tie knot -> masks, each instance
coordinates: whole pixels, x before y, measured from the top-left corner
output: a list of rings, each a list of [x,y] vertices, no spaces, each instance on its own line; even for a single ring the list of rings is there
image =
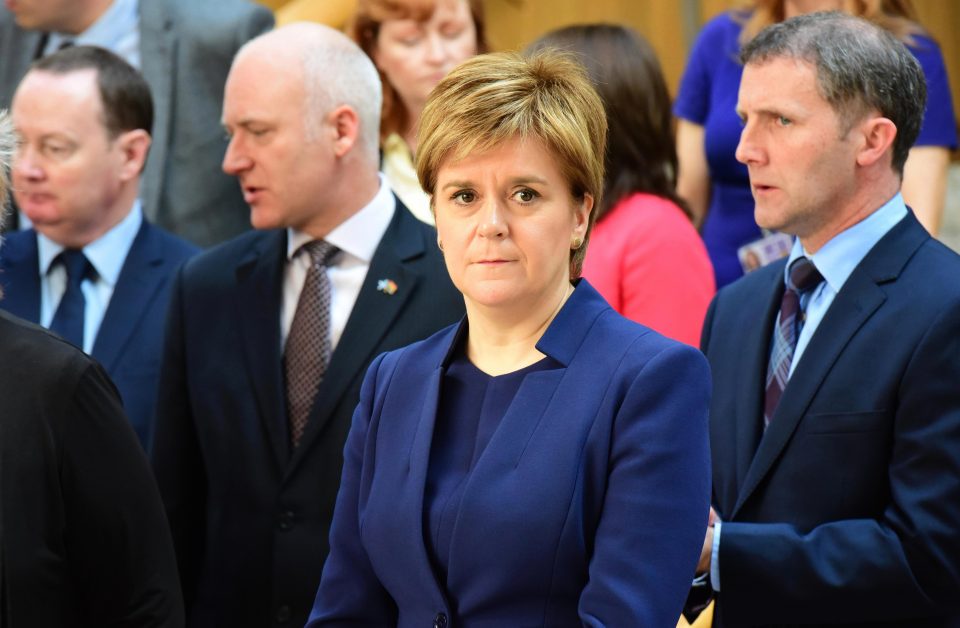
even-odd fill
[[[315,240],[303,245],[301,249],[310,255],[312,265],[317,266],[327,266],[330,261],[339,250],[337,247],[323,240]]]
[[[798,293],[802,294],[816,287],[823,279],[822,275],[808,258],[804,257],[799,257],[790,265],[789,280],[789,287]]]
[[[92,276],[93,272],[93,268],[89,261],[81,250],[73,249],[64,249],[57,257],[57,261],[64,266],[67,273],[68,283],[79,285],[83,280]]]

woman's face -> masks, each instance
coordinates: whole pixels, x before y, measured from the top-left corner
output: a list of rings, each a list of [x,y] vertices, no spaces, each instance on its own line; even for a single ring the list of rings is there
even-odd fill
[[[437,0],[435,9],[427,22],[408,19],[387,20],[381,24],[373,55],[374,61],[400,96],[406,108],[416,115],[421,111],[431,90],[459,63],[477,54],[476,30],[467,0]]]
[[[483,153],[473,154],[457,162],[445,161],[438,170],[434,201],[437,229],[449,274],[457,288],[464,294],[469,311],[474,306],[509,308],[532,312],[566,292],[570,279],[569,264],[572,241],[584,238],[593,201],[589,194],[580,202],[571,195],[570,186],[552,155],[540,141],[513,139]]]

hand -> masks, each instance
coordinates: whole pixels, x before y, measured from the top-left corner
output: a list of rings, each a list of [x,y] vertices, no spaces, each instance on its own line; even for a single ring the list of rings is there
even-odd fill
[[[720,519],[715,510],[711,506],[709,514],[708,526],[706,531],[704,543],[701,551],[701,555],[696,570],[696,575],[700,575],[709,571],[711,564],[713,547],[714,531],[715,522]]]

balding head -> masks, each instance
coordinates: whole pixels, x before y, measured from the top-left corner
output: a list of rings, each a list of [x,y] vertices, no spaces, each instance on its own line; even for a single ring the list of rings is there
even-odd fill
[[[238,52],[234,61],[235,67],[252,59],[289,70],[296,69],[304,89],[304,114],[306,118],[306,127],[311,136],[317,131],[319,120],[327,113],[338,106],[347,105],[356,112],[360,121],[360,139],[358,148],[372,161],[379,161],[379,130],[382,96],[382,88],[377,70],[369,58],[353,41],[337,30],[317,23],[298,22],[270,31],[246,43]]]

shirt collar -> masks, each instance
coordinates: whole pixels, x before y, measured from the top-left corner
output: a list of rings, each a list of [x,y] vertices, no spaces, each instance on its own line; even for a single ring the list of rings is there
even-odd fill
[[[114,0],[99,18],[84,31],[76,35],[55,32],[51,33],[47,50],[58,50],[63,42],[70,41],[77,45],[95,45],[110,49],[115,49],[117,44],[133,30],[137,29],[138,21],[138,0]]]
[[[368,264],[372,261],[375,252],[395,212],[396,204],[391,188],[381,173],[379,190],[373,199],[365,206],[330,232],[323,240]],[[291,228],[288,231],[287,257],[290,261],[301,246],[316,238],[305,233]]]
[[[129,251],[143,223],[142,207],[138,198],[127,216],[98,239],[83,247],[82,251],[96,271],[98,278],[111,286],[115,286]],[[37,232],[39,262],[41,276],[47,275],[53,262],[65,247]]]
[[[784,282],[788,278],[790,266],[794,260],[802,256],[808,257],[822,275],[827,283],[835,292],[839,292],[842,287],[854,270],[879,240],[907,214],[907,208],[899,191],[894,197],[866,218],[835,236],[814,254],[806,253],[798,239],[795,240],[784,273]]]

